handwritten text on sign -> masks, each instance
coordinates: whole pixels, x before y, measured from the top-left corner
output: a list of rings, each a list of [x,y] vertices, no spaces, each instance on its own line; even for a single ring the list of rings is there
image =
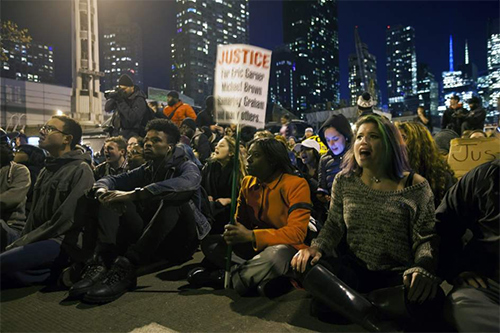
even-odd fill
[[[214,93],[216,104],[216,119],[218,123],[223,124],[237,123],[263,128],[265,124],[265,114],[267,101],[271,56],[271,51],[248,45],[237,44],[233,45],[219,45],[218,50],[215,74],[215,82]]]
[[[500,157],[500,141],[496,138],[478,138],[476,139],[453,139],[451,142],[450,152],[448,156],[448,162],[450,166],[454,171],[456,176],[459,178],[472,169],[477,166]]]

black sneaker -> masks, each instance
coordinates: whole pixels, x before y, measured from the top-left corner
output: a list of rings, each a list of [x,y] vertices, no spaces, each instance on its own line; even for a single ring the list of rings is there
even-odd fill
[[[72,298],[77,298],[83,295],[88,292],[91,288],[103,278],[108,270],[105,265],[100,256],[94,256],[87,264],[83,269],[81,279],[77,282],[73,284],[69,290],[69,296]]]
[[[125,257],[120,256],[115,261],[110,270],[105,274],[104,278],[90,289],[85,295],[83,299],[85,302],[92,303],[104,303],[113,301],[117,299],[127,292],[136,288],[137,284],[136,270],[134,265]]]
[[[221,269],[213,270],[209,270],[203,267],[196,267],[189,272],[187,277],[187,281],[192,285],[196,287],[210,287],[216,289],[224,289],[224,283],[225,271]]]

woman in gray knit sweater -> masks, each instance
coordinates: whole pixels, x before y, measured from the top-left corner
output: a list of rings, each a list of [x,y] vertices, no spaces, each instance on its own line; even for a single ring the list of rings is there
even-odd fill
[[[327,220],[318,237],[312,243],[310,248],[299,251],[291,263],[294,270],[302,274],[302,284],[316,299],[355,322],[372,331],[387,330],[385,319],[401,319],[405,316],[416,317],[428,315],[428,309],[435,309],[436,297],[441,291],[435,274],[436,262],[437,235],[435,231],[433,194],[427,181],[419,175],[409,171],[408,161],[403,140],[397,128],[385,118],[376,115],[362,117],[356,124],[354,143],[347,154],[343,171],[336,176],[332,188],[332,199]],[[367,297],[357,293],[369,293]]]

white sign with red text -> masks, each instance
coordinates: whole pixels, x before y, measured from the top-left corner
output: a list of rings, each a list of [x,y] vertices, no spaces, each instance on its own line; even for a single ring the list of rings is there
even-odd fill
[[[253,126],[257,128],[264,128],[267,102],[272,52],[268,50],[250,45],[238,44],[231,45],[218,45],[215,73],[214,96],[215,100],[216,120],[218,124],[236,124]]]

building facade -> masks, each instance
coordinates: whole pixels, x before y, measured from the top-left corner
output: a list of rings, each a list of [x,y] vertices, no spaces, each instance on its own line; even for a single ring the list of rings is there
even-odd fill
[[[241,1],[219,0],[205,2],[186,0],[176,0],[176,32],[171,44],[172,68],[172,76],[171,85],[172,89],[192,97],[197,105],[203,105],[206,97],[213,94],[215,64],[218,44],[249,44],[249,21],[248,0]]]
[[[349,78],[348,82],[350,93],[350,106],[356,106],[358,97],[365,92],[370,92],[376,104],[381,100],[380,91],[377,78],[377,64],[375,56],[368,52],[368,46],[364,43],[362,43],[362,47],[363,57],[362,64],[364,67],[364,72],[367,78],[368,87],[364,87],[364,81],[361,75],[358,56],[355,54],[351,54],[348,59],[349,65]]]
[[[269,100],[292,112],[296,109],[295,88],[296,84],[295,67],[295,59],[293,54],[287,46],[282,46],[275,49],[272,54],[269,93]]]
[[[312,1],[283,1],[283,22],[284,42],[288,45],[296,60],[296,75],[297,79],[296,90],[296,108],[301,112],[316,110],[324,110],[333,104],[338,104],[340,100],[340,80],[339,58],[338,13],[336,1],[316,0]]]
[[[438,116],[439,98],[439,85],[436,79],[434,74],[430,70],[428,64],[418,63],[417,68],[417,84],[418,106],[422,106],[433,116]]]
[[[6,78],[33,82],[50,83],[55,83],[55,74],[54,51],[52,46],[32,42],[28,44],[15,42],[14,41],[4,40],[2,46],[9,61],[2,61],[2,65],[0,73],[1,77]]]
[[[489,94],[489,98],[488,107],[494,109],[499,108],[500,90],[500,43],[499,20],[497,19],[489,22],[487,49],[487,58],[488,76]]]
[[[102,67],[104,75],[101,81],[101,87],[104,91],[114,89],[117,85],[119,78],[122,74],[128,74],[133,80],[135,84],[144,90],[143,81],[143,56],[142,31],[137,23],[131,22],[129,17],[125,15],[119,15],[115,23],[105,25],[103,31],[103,37],[101,45],[102,57]]]
[[[416,95],[417,91],[417,65],[415,43],[415,31],[413,27],[409,26],[404,27],[400,25],[396,26],[388,26],[386,32],[387,77],[387,88],[389,108],[393,115],[401,115],[408,109],[403,101],[411,95]]]

